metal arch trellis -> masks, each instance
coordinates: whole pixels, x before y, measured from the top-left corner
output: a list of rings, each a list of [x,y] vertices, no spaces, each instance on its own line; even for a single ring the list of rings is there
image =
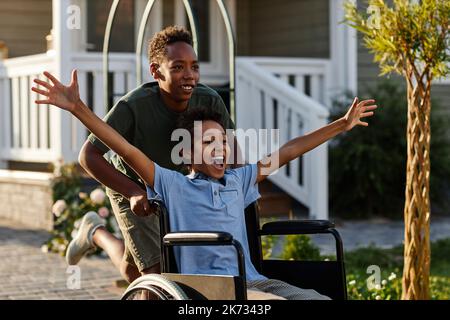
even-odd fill
[[[215,0],[218,6],[225,25],[228,40],[229,54],[229,68],[230,116],[236,124],[235,101],[235,50],[235,39],[230,18],[227,10],[222,0]],[[112,27],[116,16],[117,10],[120,0],[113,0],[109,13],[105,31],[103,46],[103,87],[105,108],[108,108],[109,92],[109,46]],[[138,86],[142,81],[142,62],[141,57],[145,30],[151,10],[156,0],[148,0],[141,19],[136,47],[136,77]],[[186,11],[192,32],[194,48],[195,52],[198,53],[198,31],[195,17],[190,0],[182,0]]]

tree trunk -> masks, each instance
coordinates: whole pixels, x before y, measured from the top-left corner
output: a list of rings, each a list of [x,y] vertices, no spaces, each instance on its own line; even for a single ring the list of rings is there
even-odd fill
[[[429,235],[430,217],[429,181],[430,173],[430,113],[431,105],[430,100],[431,80],[428,76],[424,84],[423,77],[419,77],[413,66],[409,65],[407,77],[408,111],[407,138],[407,165],[404,216],[405,224],[404,263],[402,287],[403,286],[402,299],[415,300],[429,299],[430,241]]]

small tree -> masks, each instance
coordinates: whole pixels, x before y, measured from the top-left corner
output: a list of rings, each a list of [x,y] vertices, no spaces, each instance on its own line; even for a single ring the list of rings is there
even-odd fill
[[[367,14],[358,12],[353,0],[345,3],[346,23],[363,33],[365,46],[374,54],[375,61],[379,63],[382,75],[395,72],[405,77],[407,88],[408,111],[407,138],[407,158],[405,204],[404,210],[405,228],[403,287],[402,299],[429,299],[429,279],[430,257],[429,231],[430,217],[429,185],[430,169],[430,137],[431,83],[434,78],[445,76],[448,72],[449,54],[448,50],[449,38],[450,0],[425,0],[419,1],[393,0],[393,7],[389,7],[384,0],[369,0]]]

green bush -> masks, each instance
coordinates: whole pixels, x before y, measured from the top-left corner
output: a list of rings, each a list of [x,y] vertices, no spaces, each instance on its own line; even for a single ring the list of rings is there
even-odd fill
[[[367,97],[376,99],[376,103],[379,107],[374,117],[368,119],[369,127],[365,128],[359,127],[336,138],[330,144],[329,156],[330,206],[332,213],[343,217],[362,218],[377,215],[394,218],[401,218],[403,214],[406,164],[406,138],[407,108],[406,93],[401,85],[389,80],[384,80],[375,87],[367,89]],[[439,113],[440,105],[434,100],[432,106],[431,127],[432,133],[430,154],[431,158],[431,186],[430,195],[433,209],[440,208],[442,212],[450,208],[448,193],[450,184],[450,147],[448,129],[449,117]],[[346,94],[343,98],[335,100],[330,117],[334,120],[343,115],[353,99],[352,94]]]
[[[285,239],[283,250],[281,254],[281,258],[285,260],[321,260],[320,252],[319,248],[312,243],[310,237],[306,235],[287,235]]]
[[[382,272],[382,279],[381,284],[377,287],[369,290],[366,282],[368,275],[363,273],[347,273],[348,289],[348,297],[352,300],[400,300],[402,292],[402,284],[401,273],[392,272],[389,274],[385,272]],[[431,300],[450,300],[450,277],[434,276],[430,276],[430,282]]]
[[[371,246],[365,248],[361,248],[345,253],[345,260],[349,298],[359,300],[394,300],[401,299],[402,283],[401,283],[403,264],[403,246],[401,245],[390,249],[384,249]],[[431,243],[431,259],[430,282],[431,298],[437,300],[446,300],[450,299],[450,263],[449,259],[450,247],[450,238],[445,238]],[[381,282],[378,287],[369,290],[367,284],[367,280],[370,275],[367,271],[367,268],[372,265],[379,266],[381,273]]]
[[[313,244],[309,236],[307,235],[298,235],[276,236],[270,235],[268,236],[263,236],[261,241],[262,247],[263,257],[264,259],[275,258],[279,258],[285,260],[320,260],[325,258],[321,257],[319,248]],[[280,253],[276,254],[273,252],[273,248],[281,241],[282,249]]]

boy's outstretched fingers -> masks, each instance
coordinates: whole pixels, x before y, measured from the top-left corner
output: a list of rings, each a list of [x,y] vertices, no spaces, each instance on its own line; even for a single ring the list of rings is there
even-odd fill
[[[75,69],[73,69],[71,75],[72,84],[73,83],[77,83],[77,70]]]
[[[45,88],[49,90],[51,89],[51,85],[46,82],[36,78],[37,79],[33,79],[34,83]],[[32,91],[44,96],[48,97],[49,96],[49,92],[45,90],[39,89],[38,87],[34,86],[31,89]],[[44,100],[35,100],[35,103],[38,104],[48,104],[50,100],[46,99]]]
[[[45,72],[43,73],[53,84],[53,85],[57,86],[61,86],[62,85],[52,74],[47,71],[43,71]]]
[[[53,87],[48,83],[42,80],[35,78],[33,81],[37,84],[44,87],[49,90]]]
[[[80,102],[79,91],[77,80],[77,73],[75,69],[72,72],[70,85],[65,86],[55,78],[52,74],[47,71],[44,72],[44,76],[49,80],[49,82],[38,79],[33,80],[36,85],[31,88],[32,91],[37,93],[47,98],[45,99],[34,100],[36,104],[50,104],[58,107],[65,110],[72,112],[76,106],[77,103]]]
[[[361,103],[361,111],[360,118],[366,117],[374,115],[374,114],[373,110],[377,109],[377,105],[372,104],[375,103],[375,100],[371,99],[373,100],[366,100],[362,102]]]
[[[376,100],[371,99],[359,101],[358,97],[355,97],[352,104],[344,118],[347,124],[345,128],[346,131],[351,130],[354,126],[359,125],[368,127],[368,123],[360,120],[363,118],[373,116],[374,114],[373,110],[375,110],[378,106],[374,104]]]
[[[41,95],[48,96],[49,93],[46,91],[39,89],[35,87],[32,87],[31,90]]]
[[[361,109],[359,117],[360,119],[365,117],[369,117],[374,115],[374,112],[371,110],[375,110],[377,107],[377,105],[374,105],[375,101],[374,99],[368,99],[370,100],[365,100],[360,103],[359,105]],[[358,125],[366,126],[366,128],[369,124],[360,120],[359,121]]]

